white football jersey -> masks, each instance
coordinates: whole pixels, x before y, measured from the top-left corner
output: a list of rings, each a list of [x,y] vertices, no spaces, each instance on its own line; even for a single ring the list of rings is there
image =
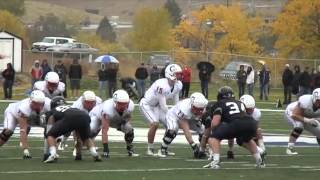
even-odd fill
[[[102,120],[103,116],[106,115],[108,116],[110,120],[114,121],[121,120],[130,116],[134,109],[134,104],[132,100],[130,100],[128,107],[128,109],[122,113],[122,115],[119,114],[116,110],[114,106],[114,103],[112,99],[109,99],[100,104],[96,106],[91,110],[89,114],[91,118],[94,117],[98,119]]]
[[[13,103],[9,104],[9,105],[5,111],[11,114],[17,119],[18,118],[25,117],[29,117],[36,112],[32,111],[32,110],[30,106],[31,103],[30,98],[27,98],[20,101]],[[50,111],[50,105],[51,101],[49,98],[45,98],[45,103],[43,108],[41,112],[39,113],[41,114],[46,113],[44,112]]]
[[[179,99],[179,94],[182,89],[182,85],[181,81],[176,81],[173,87],[170,87],[168,80],[169,79],[163,78],[161,79],[159,79],[153,83],[149,89],[146,92],[144,96],[145,100],[146,103],[151,106],[155,106],[159,105],[159,98],[164,96],[166,100],[167,99],[174,99],[176,104]]]
[[[51,93],[49,91],[47,88],[46,83],[46,81],[37,81],[34,85],[33,89],[35,90],[39,90],[43,92],[45,95],[47,97],[51,99],[56,96],[61,95],[62,95],[65,90],[65,84],[63,82],[59,82],[57,89]]]
[[[173,119],[177,121],[184,119],[187,120],[193,119],[195,118],[191,110],[190,97],[179,102],[168,111],[166,117],[167,115],[167,119]]]
[[[260,121],[261,117],[261,113],[260,109],[256,108],[254,108],[253,113],[251,115],[253,118],[254,119],[257,121]]]
[[[83,103],[83,96],[80,97],[73,103],[71,107],[73,108],[77,108],[78,109],[86,112],[89,113],[87,109],[84,108]],[[102,103],[102,99],[100,97],[96,96],[96,105],[94,106],[97,106]],[[91,112],[93,110],[92,108]]]
[[[317,109],[316,112],[313,108],[312,95],[304,95],[300,97],[299,97],[298,101],[292,103],[288,105],[287,110],[286,108],[287,113],[292,114],[293,111],[296,106],[299,105],[304,111],[304,116],[308,118],[320,118],[320,109]]]

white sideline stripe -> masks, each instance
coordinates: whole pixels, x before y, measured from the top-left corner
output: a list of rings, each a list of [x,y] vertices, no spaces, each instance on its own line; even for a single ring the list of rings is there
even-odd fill
[[[148,169],[105,169],[97,170],[99,169],[93,170],[58,170],[38,171],[4,171],[0,172],[0,174],[19,174],[46,173],[91,173],[108,172],[112,173],[123,172],[155,172],[168,171],[187,170],[204,170],[213,171],[213,169],[201,168],[197,168],[193,167],[195,168],[168,168]],[[306,166],[307,167],[301,166],[297,167],[293,167],[287,166],[289,167],[266,167],[263,169],[292,169],[305,170],[314,168],[316,171],[318,167]],[[251,165],[253,167],[242,167],[226,168],[223,167],[219,170],[253,170],[258,169]]]

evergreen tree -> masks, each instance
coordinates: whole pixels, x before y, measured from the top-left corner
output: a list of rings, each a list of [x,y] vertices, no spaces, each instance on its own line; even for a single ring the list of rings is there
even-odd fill
[[[104,17],[100,22],[98,29],[97,28],[96,34],[100,36],[103,40],[106,40],[110,42],[115,42],[116,40],[116,34],[107,17]]]
[[[166,2],[164,7],[166,8],[171,16],[171,18],[173,26],[175,26],[179,24],[181,19],[181,10],[177,3],[176,4],[175,0],[167,0],[167,2]]]

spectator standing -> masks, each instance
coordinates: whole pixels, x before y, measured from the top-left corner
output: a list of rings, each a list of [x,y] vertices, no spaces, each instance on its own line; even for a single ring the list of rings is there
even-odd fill
[[[246,83],[247,75],[246,71],[244,69],[244,65],[240,65],[240,68],[238,72],[237,73],[237,82],[239,90],[239,99],[245,92],[245,87]]]
[[[301,74],[300,70],[300,66],[296,65],[294,67],[294,73],[292,83],[292,94],[297,95],[298,95],[299,89],[299,81]]]
[[[65,85],[65,92],[64,90],[63,95],[66,99],[67,97],[67,86],[66,79],[67,73],[67,69],[64,65],[61,60],[58,60],[56,65],[54,67],[54,72],[56,72],[59,76],[59,81],[63,82]]]
[[[142,97],[143,97],[145,92],[146,86],[146,80],[148,77],[148,71],[144,64],[145,63],[141,63],[140,67],[137,68],[135,73],[135,77],[137,81],[137,84],[138,92],[141,98]]]
[[[4,98],[7,99],[12,99],[12,89],[15,77],[15,72],[14,68],[13,68],[11,63],[7,63],[7,68],[2,72],[2,76],[4,79],[3,87],[4,93]]]
[[[260,100],[264,100],[262,99],[268,100],[269,90],[270,74],[270,70],[266,68],[266,65],[264,65],[263,64],[262,69],[259,73],[260,90]]]
[[[248,92],[249,95],[254,96],[253,93],[254,88],[255,76],[255,72],[251,66],[250,65],[247,69],[247,76],[246,81]]]
[[[108,78],[107,71],[105,67],[105,64],[103,63],[102,62],[101,67],[98,72],[99,88],[99,95],[102,99],[103,98],[105,94],[106,96],[107,98],[107,83]]]
[[[285,67],[285,69],[282,76],[282,81],[284,89],[284,99],[283,104],[290,104],[291,102],[292,86],[293,77],[293,73],[290,69],[290,68],[289,64],[286,64]]]
[[[320,67],[319,65],[318,70],[313,77],[312,82],[313,80],[313,89],[320,88]]]
[[[209,84],[211,74],[210,73],[207,69],[208,68],[204,67],[200,69],[199,73],[199,77],[201,85],[201,91],[204,96],[208,99],[208,82]]]
[[[32,82],[32,88],[34,84],[34,83],[41,80],[43,73],[42,68],[40,66],[40,62],[39,60],[35,60],[34,64],[31,70]]]
[[[117,89],[117,77],[118,67],[117,69],[116,64],[110,64],[107,69],[108,85],[108,90],[110,99],[111,98],[113,94]]]
[[[47,61],[47,59],[43,59],[41,65],[42,71],[43,69],[43,74],[41,79],[44,80],[47,73],[51,71],[52,71],[52,70]]]
[[[191,80],[192,70],[190,66],[185,66],[182,71],[182,81],[183,85],[181,93],[182,93],[181,97],[184,98],[188,98],[189,96],[189,92]]]
[[[150,85],[154,84],[152,83],[154,82],[160,78],[160,72],[156,64],[154,64],[150,71]]]
[[[78,61],[78,59],[74,59],[72,64],[70,65],[69,70],[70,85],[71,89],[71,93],[72,97],[76,97],[76,98],[80,97],[80,82],[82,78],[82,68]]]
[[[161,75],[160,73],[161,77],[161,78],[165,78],[165,71],[166,67],[170,64],[170,61],[168,60],[166,60],[165,65],[161,70]]]
[[[305,67],[304,71],[301,74],[299,80],[299,90],[298,97],[299,97],[305,94],[310,94],[311,92],[311,75],[309,73],[309,67]]]

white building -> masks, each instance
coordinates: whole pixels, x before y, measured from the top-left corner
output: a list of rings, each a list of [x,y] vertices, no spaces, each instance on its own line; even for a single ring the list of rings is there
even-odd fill
[[[12,63],[13,66],[16,72],[21,72],[22,68],[22,38],[15,35],[9,32],[5,31],[0,31],[0,69],[1,71],[5,69],[7,64],[8,63]]]

